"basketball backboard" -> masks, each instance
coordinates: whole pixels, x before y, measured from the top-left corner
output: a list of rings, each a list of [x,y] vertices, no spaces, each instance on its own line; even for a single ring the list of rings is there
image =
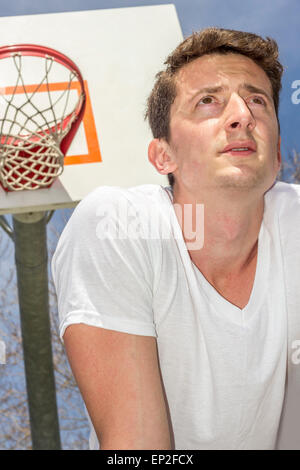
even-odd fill
[[[50,188],[12,192],[7,192],[0,188],[0,214],[29,212],[74,207],[81,199],[98,186],[107,185],[127,187],[143,184],[167,184],[167,178],[158,174],[147,158],[147,148],[152,137],[148,124],[143,120],[146,100],[154,82],[155,74],[162,69],[164,60],[183,38],[174,5],[151,6],[10,17],[0,17],[1,46],[25,43],[41,45],[55,49],[69,57],[77,64],[83,76],[88,93],[87,106],[83,121],[67,154],[63,173]],[[54,80],[52,86],[58,86]]]

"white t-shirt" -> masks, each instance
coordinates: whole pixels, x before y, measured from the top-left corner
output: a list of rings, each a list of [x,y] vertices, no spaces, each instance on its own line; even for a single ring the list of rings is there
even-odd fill
[[[244,309],[239,309],[220,295],[191,261],[172,203],[171,190],[158,185],[144,185],[126,189],[115,187],[100,187],[88,195],[75,209],[60,238],[52,262],[52,272],[57,294],[61,340],[68,324],[82,323],[122,332],[156,337],[161,371],[169,409],[176,449],[275,449],[284,400],[288,358],[288,316],[296,304],[300,306],[300,289],[292,292],[293,298],[287,294],[286,279],[300,279],[300,267],[297,256],[285,256],[285,251],[300,253],[300,229],[291,239],[289,231],[300,211],[300,186],[277,183],[265,195],[264,218],[259,232],[256,276],[249,301]],[[90,449],[98,449],[99,443],[91,423]],[[289,237],[289,246],[284,245],[285,236]]]

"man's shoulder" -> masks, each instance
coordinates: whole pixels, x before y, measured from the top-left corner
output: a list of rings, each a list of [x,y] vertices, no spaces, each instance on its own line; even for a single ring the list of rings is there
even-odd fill
[[[293,209],[300,208],[300,184],[295,184],[278,181],[266,192],[265,196],[265,200],[268,205],[273,206],[273,208],[280,211],[284,211],[293,208]]]
[[[164,215],[172,204],[167,192],[167,186],[148,184],[126,188],[115,186],[100,186],[87,195],[76,207],[66,227],[65,232],[67,233],[78,229],[82,232],[87,232],[103,233],[107,227],[118,227],[119,231],[123,230],[127,233],[129,229],[137,232],[140,225],[141,237],[148,233],[151,227],[151,233],[159,229],[160,226],[164,224]],[[122,240],[126,234],[122,233]]]
[[[105,203],[111,203],[113,206],[126,201],[133,204],[150,204],[156,201],[158,202],[165,197],[165,187],[153,184],[145,184],[142,185],[126,188],[118,186],[100,186],[87,195],[79,204],[77,207],[86,208],[95,206],[97,207]]]
[[[127,188],[116,186],[99,186],[82,199],[75,208],[71,218],[76,219],[88,219],[104,212],[112,216],[121,210],[127,210],[131,208],[140,208],[139,212],[145,217],[148,212],[148,209],[153,209],[164,203],[167,203],[167,195],[165,186],[150,184],[146,184]]]
[[[291,195],[289,196],[295,197],[295,194],[296,195],[300,196],[300,184],[283,182],[284,181],[277,181],[271,188],[267,193],[278,194],[286,194],[287,196]]]

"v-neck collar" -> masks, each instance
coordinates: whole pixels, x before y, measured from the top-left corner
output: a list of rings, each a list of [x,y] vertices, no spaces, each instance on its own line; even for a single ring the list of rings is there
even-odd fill
[[[252,317],[255,313],[259,311],[261,305],[264,299],[267,287],[267,273],[269,272],[270,256],[270,237],[265,222],[267,208],[265,203],[263,218],[259,232],[258,239],[257,259],[255,275],[252,289],[248,303],[243,309],[241,309],[224,298],[207,280],[191,259],[189,255],[188,250],[183,237],[182,231],[174,210],[174,228],[176,239],[188,258],[186,262],[194,273],[197,285],[200,286],[202,291],[210,304],[219,315],[228,317],[229,320],[239,324],[243,324]],[[173,197],[171,187],[164,187],[166,191],[173,208]]]
[[[267,281],[266,274],[269,269],[269,260],[270,262],[269,252],[270,244],[268,238],[269,236],[263,219],[260,229],[258,239],[258,249],[255,276],[250,297],[246,306],[242,309],[233,304],[226,299],[211,285],[192,261],[191,261],[196,277],[207,297],[209,301],[217,312],[219,312],[222,316],[227,315],[230,320],[235,320],[240,323],[249,319],[259,310],[267,288]]]

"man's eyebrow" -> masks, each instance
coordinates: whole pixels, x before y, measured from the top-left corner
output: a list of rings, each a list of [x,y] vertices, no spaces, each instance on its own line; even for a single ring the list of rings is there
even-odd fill
[[[205,87],[198,90],[196,91],[198,92],[194,93],[189,101],[193,100],[195,97],[196,96],[201,95],[199,94],[206,93],[211,94],[220,92],[224,91],[225,88],[222,86],[215,86],[211,87]]]
[[[252,93],[262,94],[263,95],[271,101],[272,101],[272,97],[268,92],[261,88],[255,86],[249,83],[244,82],[241,86],[241,88],[246,90]],[[204,93],[212,94],[225,91],[228,87],[220,86],[214,86],[210,87],[205,87],[200,89],[192,96],[190,101],[194,99],[196,95],[197,96]]]
[[[208,93],[217,93],[225,90],[223,86],[215,86],[213,87],[206,87],[199,90],[198,90],[197,94]]]
[[[255,86],[249,83],[244,83],[241,85],[241,89],[242,88],[250,92],[250,93],[254,93],[261,94],[268,98],[271,102],[272,101],[272,97],[268,92],[261,88]]]

